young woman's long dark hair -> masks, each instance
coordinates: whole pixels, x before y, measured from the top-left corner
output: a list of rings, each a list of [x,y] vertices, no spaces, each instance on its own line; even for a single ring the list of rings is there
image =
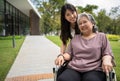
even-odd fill
[[[65,16],[66,10],[70,10],[70,11],[78,13],[77,12],[76,8],[71,4],[67,3],[66,4],[62,6],[61,11],[61,31],[60,38],[62,41],[64,45],[66,45],[68,40],[71,39],[72,39],[71,31],[70,22],[68,22],[65,18]],[[78,28],[77,21],[75,23],[75,34],[79,34],[80,32]]]

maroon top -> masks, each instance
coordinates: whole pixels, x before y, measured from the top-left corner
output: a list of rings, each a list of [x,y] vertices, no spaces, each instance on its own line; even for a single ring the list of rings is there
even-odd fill
[[[72,60],[69,62],[68,67],[76,70],[80,72],[84,72],[92,70],[101,70],[102,56],[109,55],[111,55],[113,57],[112,51],[108,40],[105,34],[103,33],[96,33],[96,36],[90,39],[85,39],[80,35],[75,35],[73,39],[70,42],[66,51],[66,53],[70,54],[72,56]]]

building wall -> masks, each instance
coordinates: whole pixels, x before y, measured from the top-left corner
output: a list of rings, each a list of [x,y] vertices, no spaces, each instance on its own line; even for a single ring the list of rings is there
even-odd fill
[[[0,0],[0,5],[1,3],[0,8],[0,36],[3,36],[14,35],[12,34],[17,35],[30,35],[28,34],[33,35],[40,35],[39,25],[39,21],[40,17],[34,12],[35,11],[31,9],[31,11],[29,8],[28,12],[29,10],[29,16],[28,16],[21,11],[10,3],[8,1],[4,0]]]
[[[4,1],[2,0],[0,0],[0,36],[3,35],[5,35],[5,31],[4,33],[5,29],[4,16]]]
[[[12,34],[17,35],[28,35],[30,30],[28,29],[30,29],[29,22],[29,17],[22,12],[10,3],[8,1],[4,0],[0,0],[0,4],[3,4],[1,5],[0,6],[0,36],[3,36],[14,35]]]
[[[39,18],[35,12],[31,9],[30,12],[30,34],[33,35],[40,35],[39,22]]]

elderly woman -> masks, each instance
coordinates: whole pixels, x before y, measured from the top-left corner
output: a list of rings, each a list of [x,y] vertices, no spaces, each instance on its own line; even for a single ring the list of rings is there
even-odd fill
[[[97,28],[96,23],[94,18],[91,14],[85,13],[80,13],[82,14],[78,15],[78,19],[77,21],[81,34],[77,35],[76,34],[72,40],[71,40],[65,53],[64,54],[60,54],[55,61],[55,64],[60,66],[61,65],[62,65],[64,61],[69,60],[69,62],[67,66],[67,68],[62,74],[58,76],[57,81],[106,81],[106,73],[109,73],[113,68],[113,63],[112,65],[113,60],[113,56],[109,41],[108,40],[105,34],[97,31]]]

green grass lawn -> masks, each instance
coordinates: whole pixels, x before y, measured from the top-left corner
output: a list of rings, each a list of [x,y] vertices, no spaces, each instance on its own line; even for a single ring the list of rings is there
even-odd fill
[[[120,42],[116,41],[110,41],[110,42],[112,49],[112,50],[114,54],[116,65],[115,69],[117,77],[118,80],[116,81],[120,81]]]
[[[8,36],[10,37],[0,37],[0,81],[4,81],[5,78],[8,72],[16,57],[21,46],[23,42],[25,37],[21,36],[15,36],[15,42],[16,46],[17,47],[13,48],[12,43],[12,37]]]
[[[117,77],[117,81],[120,81],[120,61],[119,63],[120,59],[119,60],[120,56],[120,42],[116,41],[110,41],[111,46],[114,54],[116,65],[115,69]],[[59,36],[45,36],[54,43],[59,46],[61,45],[61,42]]]

